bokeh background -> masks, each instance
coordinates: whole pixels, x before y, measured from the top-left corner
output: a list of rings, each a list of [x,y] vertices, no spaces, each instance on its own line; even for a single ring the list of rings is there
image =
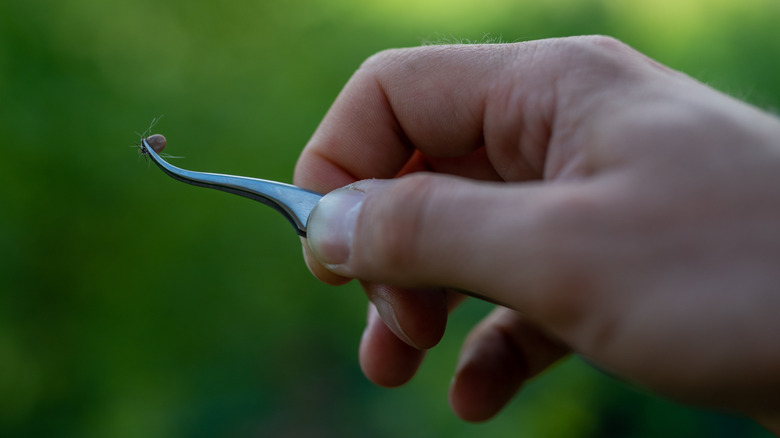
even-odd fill
[[[611,379],[573,357],[532,383],[495,420],[479,425],[464,424],[449,411],[446,394],[461,339],[491,306],[472,300],[454,314],[447,334],[410,385],[392,390],[374,387],[363,378],[357,365],[356,350],[365,319],[366,298],[355,284],[337,288],[319,284],[304,268],[297,236],[283,218],[268,208],[239,197],[176,183],[141,158],[132,147],[155,116],[165,115],[154,130],[169,137],[168,153],[186,157],[175,162],[183,167],[290,181],[296,157],[344,83],[365,58],[382,49],[444,40],[469,42],[499,38],[507,42],[590,33],[613,35],[664,63],[772,112],[780,106],[780,5],[777,1],[461,0],[238,0],[227,2],[188,0],[1,0],[0,7],[0,437],[482,437],[734,437],[769,436],[750,421],[730,415],[681,406]]]

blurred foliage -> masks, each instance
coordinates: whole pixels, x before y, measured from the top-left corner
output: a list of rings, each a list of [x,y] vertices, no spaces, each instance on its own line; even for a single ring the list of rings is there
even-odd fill
[[[185,156],[183,167],[290,181],[296,157],[346,80],[365,58],[379,50],[445,39],[481,40],[486,36],[511,41],[590,33],[614,35],[651,56],[727,92],[771,110],[780,107],[780,4],[775,1],[571,0],[381,0],[201,1],[5,0],[0,3],[0,293],[0,437],[158,437],[529,436],[537,437],[768,436],[745,419],[680,406],[619,383],[572,358],[532,383],[499,417],[483,425],[463,424],[449,410],[445,396],[461,339],[490,306],[472,300],[453,315],[450,330],[411,384],[396,390],[377,389],[361,376],[355,352],[364,322],[365,300],[356,285],[334,288],[318,284],[304,268],[296,235],[276,212],[247,200],[174,182],[140,158],[131,147],[155,116],[166,115],[154,130],[168,136],[170,153]]]

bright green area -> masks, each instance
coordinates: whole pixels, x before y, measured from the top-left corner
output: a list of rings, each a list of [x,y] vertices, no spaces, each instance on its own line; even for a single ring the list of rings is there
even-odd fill
[[[765,108],[780,108],[780,3],[773,1],[466,0],[162,1],[137,0],[0,1],[0,394],[0,437],[437,437],[692,437],[768,436],[749,421],[683,407],[629,388],[572,358],[533,383],[497,419],[482,425],[466,425],[449,412],[445,395],[461,338],[490,306],[472,301],[453,315],[450,331],[411,385],[393,391],[372,386],[358,372],[356,350],[364,321],[365,298],[355,285],[337,288],[320,285],[304,269],[297,237],[287,223],[271,209],[238,197],[180,184],[149,165],[131,149],[154,116],[166,115],[154,130],[169,137],[169,150],[183,167],[289,181],[297,155],[346,80],[362,60],[376,51],[443,39],[481,40],[485,35],[511,41],[588,33],[612,34],[668,65]]]

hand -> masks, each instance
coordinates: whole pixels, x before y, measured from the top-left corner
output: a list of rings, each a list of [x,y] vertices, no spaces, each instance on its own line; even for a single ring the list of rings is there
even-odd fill
[[[296,184],[325,193],[349,185],[324,197],[310,218],[308,241],[304,241],[308,266],[317,277],[334,285],[359,278],[372,302],[360,357],[364,373],[379,385],[396,386],[412,377],[426,349],[436,344],[444,330],[448,311],[458,303],[457,290],[468,290],[501,304],[465,341],[449,399],[456,413],[466,420],[484,420],[497,413],[524,382],[570,351],[621,377],[676,399],[748,413],[770,426],[780,410],[780,187],[780,121],[663,66],[611,38],[579,37],[514,44],[479,46],[437,46],[383,52],[367,60],[347,84],[300,157],[295,176]]]

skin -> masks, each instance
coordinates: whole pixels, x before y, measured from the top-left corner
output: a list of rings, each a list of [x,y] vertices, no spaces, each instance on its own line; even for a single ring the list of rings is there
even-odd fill
[[[465,339],[450,393],[450,404],[460,418],[482,421],[496,414],[524,383],[572,351],[620,378],[680,401],[744,413],[777,433],[780,398],[780,171],[780,120],[661,65],[612,38],[595,36],[484,46],[439,46],[381,52],[365,62],[343,89],[300,157],[295,174],[295,184],[328,194],[313,212],[304,248],[307,264],[316,277],[334,285],[358,278],[372,303],[360,350],[361,367],[368,378],[383,386],[398,386],[408,381],[444,331],[448,314],[463,297],[453,290],[470,290],[500,305]]]

